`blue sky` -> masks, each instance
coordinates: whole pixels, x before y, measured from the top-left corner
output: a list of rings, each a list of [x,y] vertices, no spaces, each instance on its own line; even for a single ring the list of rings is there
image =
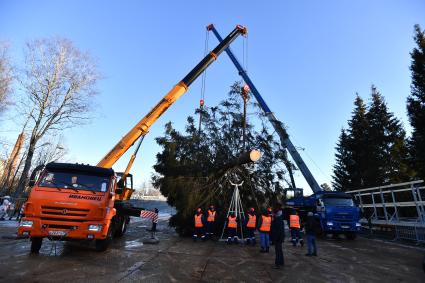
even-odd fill
[[[203,56],[206,24],[213,23],[224,37],[237,24],[248,26],[248,66],[250,76],[277,117],[285,123],[294,144],[305,149],[301,154],[319,183],[330,182],[334,160],[334,148],[341,129],[350,117],[356,92],[366,99],[369,95],[371,84],[375,84],[385,97],[390,108],[409,130],[405,107],[406,98],[410,91],[410,52],[414,46],[413,25],[418,23],[425,29],[425,1],[228,1],[0,1],[0,40],[10,41],[13,60],[19,61],[25,41],[36,38],[58,36],[69,38],[79,48],[90,52],[97,60],[104,79],[98,83],[99,96],[96,101],[96,116],[89,125],[68,130],[64,134],[71,161],[96,164],[129,129],[154,106],[171,87],[179,81]],[[188,93],[173,105],[154,125],[144,142],[133,170],[137,183],[150,178],[158,147],[153,139],[163,133],[163,125],[171,120],[178,129],[183,129],[187,115],[192,114],[199,102],[201,85],[200,79],[193,84]],[[214,105],[223,99],[231,84],[240,77],[225,53],[207,70],[206,104]],[[14,123],[2,123],[1,135],[13,141],[18,133]],[[232,46],[233,51],[242,60],[242,39],[238,38]],[[121,171],[128,161],[128,153],[113,167]],[[308,188],[299,173],[296,177],[300,187]],[[211,33],[210,48],[218,43]]]

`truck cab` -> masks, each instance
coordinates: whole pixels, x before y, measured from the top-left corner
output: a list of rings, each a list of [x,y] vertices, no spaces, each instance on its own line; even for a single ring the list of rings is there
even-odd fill
[[[361,226],[359,222],[360,216],[360,211],[353,200],[351,196],[342,192],[335,192],[321,191],[310,196],[315,203],[315,210],[320,220],[322,231],[327,234],[329,233],[334,234],[345,234],[348,239],[353,239],[356,237],[356,233],[360,230]]]
[[[327,191],[319,191],[309,196],[303,196],[299,194],[295,194],[294,198],[286,200],[286,205],[293,209],[298,210],[302,221],[305,221],[308,212],[314,212],[320,223],[323,234],[334,234],[332,235],[344,234],[349,239],[355,239],[358,231],[360,230],[361,226],[359,222],[360,216],[360,210],[353,200],[351,196],[343,192]]]
[[[36,253],[40,250],[43,238],[62,240],[95,240],[97,250],[105,250],[115,231],[117,224],[114,218],[117,213],[115,206],[115,191],[117,187],[117,177],[114,171],[110,169],[80,164],[60,163],[49,163],[43,168],[39,168],[34,171],[30,183],[32,187],[24,212],[25,216],[22,220],[18,229],[18,235],[29,236],[32,242],[31,247],[31,252]]]

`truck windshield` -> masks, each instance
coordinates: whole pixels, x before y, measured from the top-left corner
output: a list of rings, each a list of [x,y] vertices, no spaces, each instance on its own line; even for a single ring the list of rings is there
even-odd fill
[[[77,190],[86,190],[100,192],[106,192],[109,184],[109,179],[107,176],[89,175],[73,172],[63,172],[47,171],[43,176],[38,186],[42,187],[59,188],[67,188]]]
[[[354,206],[354,203],[352,199],[350,198],[323,198],[323,203],[324,201],[325,206],[339,206],[350,207]]]

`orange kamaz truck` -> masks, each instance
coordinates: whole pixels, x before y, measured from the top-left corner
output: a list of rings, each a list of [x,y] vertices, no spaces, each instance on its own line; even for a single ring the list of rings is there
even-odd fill
[[[80,164],[60,163],[51,163],[37,168],[32,172],[29,184],[32,188],[24,212],[25,216],[22,220],[18,229],[18,235],[28,235],[31,240],[31,253],[39,253],[44,237],[53,240],[88,240],[95,241],[96,249],[100,251],[106,250],[113,237],[124,235],[131,216],[140,216],[140,208],[133,207],[129,201],[133,190],[132,183],[132,176],[129,172],[134,161],[141,142],[151,126],[176,100],[184,94],[193,82],[239,35],[244,35],[248,32],[245,27],[237,25],[235,29],[191,70],[186,76],[163,97],[157,105],[130,130],[96,166]],[[111,168],[138,139],[139,142],[124,173],[117,173]]]
[[[105,168],[80,164],[58,163],[50,163],[45,166],[35,169],[32,175],[39,176],[32,189],[25,207],[25,216],[22,220],[18,229],[18,235],[28,235],[31,239],[31,252],[38,253],[41,247],[43,238],[58,240],[95,240],[96,249],[100,251],[106,250],[110,241],[114,236],[118,237],[123,235],[129,222],[129,215],[140,216],[140,209],[133,207],[124,200],[119,200],[124,193],[129,197],[133,191],[131,180],[132,176],[128,175],[124,186],[117,180],[121,177],[110,168]]]

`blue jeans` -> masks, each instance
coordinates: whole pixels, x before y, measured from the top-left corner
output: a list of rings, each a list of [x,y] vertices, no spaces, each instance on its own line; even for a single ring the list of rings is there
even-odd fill
[[[269,249],[270,244],[269,243],[269,233],[260,232],[261,249]]]
[[[308,250],[308,254],[317,254],[316,240],[316,236],[314,235],[307,235]]]

